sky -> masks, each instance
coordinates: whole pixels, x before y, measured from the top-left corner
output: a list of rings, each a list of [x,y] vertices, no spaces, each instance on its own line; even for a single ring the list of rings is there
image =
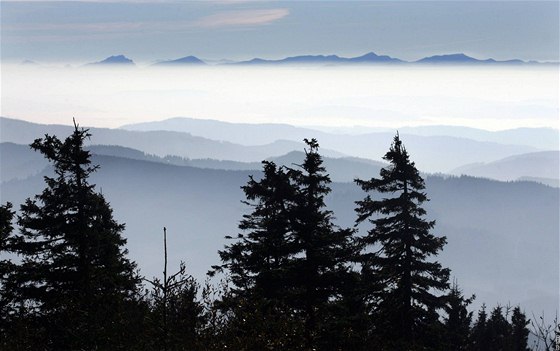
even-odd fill
[[[555,1],[412,1],[246,1],[242,0],[168,1],[129,0],[125,1],[65,1],[53,2],[37,0],[33,1],[1,1],[1,58],[3,62],[20,62],[24,60],[59,63],[83,63],[101,60],[112,55],[123,54],[141,64],[193,55],[208,60],[232,59],[241,60],[259,57],[272,59],[304,54],[337,54],[341,56],[358,56],[371,51],[407,60],[415,60],[431,55],[461,52],[479,58],[538,60],[543,61],[559,61],[559,2]]]

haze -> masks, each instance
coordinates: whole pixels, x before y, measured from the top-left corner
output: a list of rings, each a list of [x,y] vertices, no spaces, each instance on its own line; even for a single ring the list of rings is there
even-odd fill
[[[116,127],[129,123],[158,120],[176,116],[217,119],[222,121],[258,123],[287,123],[295,125],[392,127],[427,125],[458,125],[494,130],[522,127],[558,127],[558,67],[489,68],[439,67],[285,67],[275,68],[216,66],[200,68],[184,67],[159,69],[147,67],[125,68],[54,67],[4,64],[2,68],[2,115],[40,123],[70,124],[73,116],[83,125],[101,127]]]

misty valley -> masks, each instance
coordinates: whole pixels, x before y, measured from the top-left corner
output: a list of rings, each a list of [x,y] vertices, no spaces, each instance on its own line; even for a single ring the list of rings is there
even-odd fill
[[[80,145],[99,169],[88,175],[93,193],[101,193],[126,238],[127,256],[146,280],[133,282],[153,291],[145,297],[149,307],[119,306],[119,322],[151,320],[137,331],[126,325],[126,335],[137,332],[151,335],[153,344],[123,346],[148,349],[189,345],[193,349],[239,348],[308,349],[384,349],[479,349],[474,340],[484,338],[481,323],[503,323],[501,346],[514,350],[514,339],[519,337],[535,349],[541,349],[553,334],[539,335],[553,320],[558,304],[559,165],[558,130],[543,128],[514,129],[497,132],[458,127],[409,127],[397,131],[380,129],[354,134],[276,124],[240,124],[182,118],[111,128],[88,128],[91,137],[81,136]],[[19,222],[40,233],[36,222],[20,218],[47,215],[44,210],[18,206],[46,189],[44,177],[54,179],[73,170],[63,170],[62,156],[66,145],[46,139],[46,134],[64,139],[83,130],[72,126],[38,124],[2,117],[0,121],[1,203],[12,202]],[[382,202],[402,190],[378,183],[356,185],[355,179],[370,180],[403,166],[388,149],[415,163],[420,173],[411,173],[416,187],[419,213],[418,242],[433,236],[433,243],[418,244],[419,262],[439,262],[441,268],[430,268],[432,273],[419,273],[418,292],[408,313],[387,302],[390,296],[398,301],[400,285],[373,286],[395,273],[386,272],[402,264],[390,261],[390,243],[384,243],[371,228],[383,228],[383,218],[393,210],[382,211]],[[333,264],[322,263],[307,274],[310,251],[297,251],[289,233],[314,233],[316,228],[323,228],[310,243],[326,240],[319,252],[341,255]],[[269,269],[259,250],[273,224],[283,226],[287,244],[274,244],[285,256],[275,259],[278,269]],[[287,185],[307,189],[311,180],[317,181],[316,207],[297,210],[301,201],[282,193],[277,200],[268,192]],[[76,331],[86,343],[105,331],[85,327]],[[285,213],[277,208],[268,223],[262,211],[273,209],[273,200],[295,210]],[[16,263],[30,247],[22,246],[10,254],[8,245],[3,248]],[[391,311],[413,324],[403,325],[382,314]],[[161,277],[164,260],[174,276],[169,282]],[[301,271],[316,280],[316,286],[301,281]],[[148,309],[148,318],[130,314],[130,310]],[[305,220],[323,215],[313,227],[305,227]],[[385,268],[374,253],[380,253],[391,269]],[[40,137],[44,141],[33,150],[28,146]],[[165,226],[167,246],[164,258],[162,237]],[[157,324],[167,318],[178,327]],[[373,292],[359,295],[352,286]],[[59,346],[71,345],[71,334]],[[113,335],[105,341],[117,343],[119,336]],[[329,340],[328,333],[347,336]],[[540,330],[532,325],[544,317]],[[130,279],[141,279],[128,268]],[[275,224],[286,216],[295,219]],[[397,328],[397,335],[382,331]],[[41,306],[31,298],[28,306]],[[274,330],[256,328],[263,323]],[[439,328],[439,339],[430,334]],[[48,286],[48,279],[35,281]],[[23,330],[19,337],[30,338]],[[14,220],[14,233],[20,232]],[[180,328],[191,330],[187,336]],[[279,318],[290,310],[289,317]],[[446,243],[436,241],[445,236]]]

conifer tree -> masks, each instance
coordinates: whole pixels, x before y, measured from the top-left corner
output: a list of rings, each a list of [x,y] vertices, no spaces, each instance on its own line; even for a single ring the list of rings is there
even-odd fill
[[[222,299],[220,306],[231,316],[227,328],[228,337],[224,337],[229,343],[231,348],[278,349],[297,349],[301,343],[298,329],[299,321],[289,306],[293,297],[293,288],[289,273],[296,250],[292,233],[290,212],[294,200],[295,190],[285,169],[270,161],[263,161],[263,177],[258,180],[251,176],[247,184],[242,187],[246,197],[244,203],[252,208],[251,212],[244,215],[239,225],[241,232],[236,237],[226,236],[226,239],[235,241],[219,252],[223,265],[213,267],[212,273],[226,269],[233,286]]]
[[[509,337],[511,333],[511,326],[503,312],[503,307],[497,306],[492,310],[486,325],[488,336],[488,344],[492,350],[510,350],[510,346]]]
[[[492,350],[490,344],[490,340],[487,325],[488,321],[488,317],[486,311],[486,306],[487,305],[483,304],[480,309],[478,313],[477,319],[472,329],[471,334],[471,341],[470,345],[469,350],[474,351],[486,351]]]
[[[517,306],[512,310],[511,323],[511,351],[527,351],[530,349],[527,347],[528,341],[529,331],[528,326],[530,322],[526,317],[519,306]]]
[[[330,191],[330,180],[322,164],[322,159],[318,152],[318,142],[313,139],[305,141],[309,148],[306,152],[306,157],[302,165],[295,169],[278,168],[273,162],[264,162],[263,177],[258,181],[252,177],[243,189],[247,198],[247,204],[253,207],[253,211],[244,217],[239,227],[246,232],[238,235],[233,244],[227,246],[220,254],[223,264],[214,269],[228,269],[234,286],[233,293],[234,302],[243,321],[250,321],[251,340],[264,340],[256,348],[274,348],[305,349],[318,348],[319,339],[327,342],[341,340],[334,337],[341,328],[331,309],[345,310],[338,303],[348,290],[353,278],[349,265],[355,251],[351,239],[353,231],[349,229],[341,229],[334,225],[332,212],[327,210],[324,198]],[[240,310],[238,306],[251,306],[259,315]],[[276,335],[267,328],[259,330],[263,324],[276,330]],[[302,331],[306,340],[300,340]],[[274,344],[269,342],[275,338]]]
[[[483,307],[479,313],[479,318],[473,328],[473,340],[470,350],[517,350],[524,351],[529,350],[528,345],[528,341],[529,331],[528,327],[529,322],[519,306],[512,309],[510,306],[503,307],[498,305],[492,311],[488,319]]]
[[[251,213],[244,215],[238,227],[243,231],[235,238],[225,237],[236,241],[219,252],[223,265],[215,268],[221,269],[228,268],[234,288],[234,295],[253,295],[268,299],[278,300],[287,298],[287,283],[284,273],[287,266],[295,253],[290,225],[290,208],[294,195],[294,190],[286,171],[272,162],[263,161],[263,177],[257,181],[251,175],[248,184],[242,187],[247,199],[244,203],[254,209]]]
[[[468,311],[467,308],[474,300],[475,296],[473,295],[469,298],[465,298],[461,290],[456,282],[454,282],[447,298],[447,303],[444,308],[448,316],[444,320],[444,336],[444,344],[447,349],[460,351],[461,350],[467,350],[469,345],[471,329],[472,317],[473,313]]]
[[[15,213],[12,210],[12,204],[8,202],[4,205],[0,205],[0,253],[8,251],[9,245],[8,243],[12,234],[13,228],[12,222]],[[0,320],[3,320],[8,315],[6,308],[8,307],[7,298],[7,293],[5,290],[5,280],[9,273],[13,268],[12,262],[0,255]]]
[[[125,226],[115,221],[112,210],[102,194],[95,192],[94,186],[88,182],[88,178],[98,167],[91,164],[91,154],[83,148],[85,139],[91,136],[86,129],[80,129],[76,124],[73,133],[63,141],[54,136],[47,135],[31,144],[33,149],[42,153],[53,165],[54,177],[45,176],[46,187],[43,192],[22,204],[18,223],[21,228],[21,234],[15,235],[8,250],[19,255],[22,259],[16,270],[8,278],[12,283],[21,304],[29,307],[29,313],[39,319],[46,330],[46,337],[37,348],[59,350],[75,350],[120,349],[133,340],[129,333],[133,328],[127,329],[127,322],[134,323],[124,314],[134,309],[135,298],[140,282],[135,272],[136,265],[126,257],[127,252],[124,248],[126,241],[121,234]]]
[[[357,202],[358,223],[369,219],[373,227],[363,239],[364,251],[362,263],[372,282],[371,291],[372,300],[376,303],[377,331],[392,348],[412,349],[423,344],[422,339],[430,323],[437,323],[435,311],[444,307],[445,299],[441,296],[436,295],[436,291],[445,291],[449,286],[449,269],[444,268],[436,261],[429,261],[430,257],[438,254],[446,242],[446,237],[437,237],[430,233],[436,222],[424,219],[426,212],[422,206],[427,199],[424,182],[397,134],[389,150],[383,158],[390,163],[388,167],[380,170],[380,177],[369,180],[356,180],[357,184],[366,192],[377,191],[381,199],[375,200],[368,194],[364,200]]]
[[[12,211],[12,204],[8,202],[4,205],[0,206],[0,294],[0,350],[13,348],[18,343],[23,343],[22,333],[24,328],[19,328],[19,335],[15,335],[18,328],[16,328],[17,320],[17,306],[14,305],[14,294],[7,279],[13,272],[15,265],[8,259],[4,256],[9,250],[9,242],[11,238],[13,229],[12,223],[14,215],[14,211]]]
[[[331,181],[323,165],[322,156],[318,153],[319,145],[316,139],[304,139],[308,147],[304,162],[299,168],[290,170],[290,176],[293,180],[296,192],[292,217],[292,228],[299,255],[297,256],[292,270],[295,282],[295,288],[299,291],[294,301],[300,305],[295,306],[303,311],[305,318],[306,345],[309,349],[316,347],[319,340],[330,340],[328,336],[333,335],[332,324],[329,324],[329,309],[343,294],[344,290],[353,280],[353,275],[350,269],[350,264],[355,258],[355,246],[352,239],[354,230],[338,228],[333,222],[333,212],[326,209],[325,196],[331,192],[330,185]]]

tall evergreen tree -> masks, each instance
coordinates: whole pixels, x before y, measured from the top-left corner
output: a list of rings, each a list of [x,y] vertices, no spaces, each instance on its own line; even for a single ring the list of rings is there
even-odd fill
[[[246,197],[244,203],[252,208],[251,212],[244,215],[239,225],[241,232],[236,237],[226,236],[226,239],[235,241],[219,252],[223,265],[213,267],[214,271],[227,270],[233,286],[220,303],[221,307],[229,312],[230,318],[227,330],[231,348],[276,349],[297,349],[301,342],[300,334],[297,329],[299,323],[289,306],[293,297],[293,289],[288,272],[296,253],[292,232],[290,214],[294,199],[295,190],[285,169],[270,161],[263,161],[263,176],[258,180],[251,176],[247,184],[242,187]]]
[[[252,177],[243,189],[247,198],[247,204],[253,207],[253,211],[244,217],[239,227],[246,232],[241,234],[220,253],[223,265],[215,268],[228,268],[234,285],[233,296],[237,306],[253,306],[260,315],[253,314],[238,310],[244,321],[251,321],[252,340],[264,340],[260,347],[299,349],[320,348],[319,340],[336,342],[341,339],[332,337],[342,328],[331,310],[345,311],[339,303],[350,288],[353,277],[349,264],[355,251],[351,240],[353,231],[349,229],[341,229],[334,225],[332,212],[326,209],[324,198],[330,191],[330,180],[322,164],[322,159],[318,152],[319,144],[314,140],[305,140],[309,148],[303,164],[294,169],[278,168],[273,162],[264,162],[264,175],[258,182]],[[276,333],[292,335],[287,339],[276,334],[283,341],[270,344],[271,332],[266,330],[258,331],[259,326],[264,324],[275,325]],[[300,339],[302,331],[306,340]]]
[[[25,337],[25,328],[21,327],[18,316],[18,307],[14,303],[15,297],[10,285],[8,278],[13,272],[15,265],[11,260],[4,256],[9,250],[9,242],[11,238],[13,230],[12,222],[15,214],[12,210],[12,204],[8,202],[4,205],[0,205],[0,350],[15,349],[17,344],[21,344]]]
[[[287,284],[284,271],[295,253],[290,222],[290,207],[293,201],[295,191],[285,170],[272,162],[263,161],[263,177],[257,181],[251,175],[248,184],[242,187],[247,199],[244,203],[254,209],[251,213],[244,215],[238,227],[243,231],[235,238],[225,237],[236,241],[219,252],[223,265],[215,268],[228,268],[234,288],[235,295],[253,294],[264,298],[277,300],[287,298]]]
[[[63,141],[48,135],[32,143],[31,147],[40,152],[53,164],[54,177],[45,177],[46,187],[40,194],[22,204],[18,222],[22,234],[14,235],[8,249],[22,258],[16,270],[7,278],[16,290],[20,303],[30,307],[29,312],[41,321],[46,330],[46,339],[36,348],[62,350],[78,350],[121,349],[132,339],[128,333],[132,328],[127,328],[126,312],[132,309],[140,282],[135,272],[135,264],[126,257],[127,251],[123,248],[126,242],[121,234],[125,226],[114,220],[111,208],[101,193],[95,192],[94,185],[88,183],[88,178],[98,167],[91,164],[91,154],[83,148],[85,139],[91,135],[76,125],[73,133]]]
[[[434,292],[448,289],[449,269],[444,268],[436,261],[429,261],[430,257],[438,254],[446,242],[446,237],[437,237],[430,233],[436,222],[424,219],[426,212],[421,206],[427,199],[424,182],[397,134],[384,158],[391,165],[380,170],[380,177],[369,180],[355,180],[364,191],[390,195],[390,197],[375,200],[368,194],[364,200],[357,202],[358,223],[369,220],[374,226],[363,239],[363,244],[369,251],[364,251],[363,260],[364,271],[370,272],[370,278],[377,285],[372,285],[372,296],[377,303],[377,332],[382,334],[382,339],[388,342],[392,348],[412,349],[423,344],[422,338],[429,324],[437,323],[435,311],[444,307],[445,299]]]
[[[299,168],[290,170],[290,176],[293,180],[296,189],[296,193],[292,214],[292,230],[299,254],[296,258],[293,268],[295,286],[299,293],[294,301],[301,305],[295,306],[303,311],[305,317],[307,348],[317,347],[318,340],[331,340],[327,337],[337,332],[332,329],[333,325],[329,321],[329,308],[339,302],[349,284],[355,281],[349,265],[355,258],[355,246],[353,242],[353,230],[340,228],[333,224],[333,212],[326,209],[325,196],[331,192],[330,185],[331,181],[323,165],[322,156],[318,153],[319,145],[316,139],[304,139],[308,147],[304,162]],[[335,347],[332,343],[328,347]]]

